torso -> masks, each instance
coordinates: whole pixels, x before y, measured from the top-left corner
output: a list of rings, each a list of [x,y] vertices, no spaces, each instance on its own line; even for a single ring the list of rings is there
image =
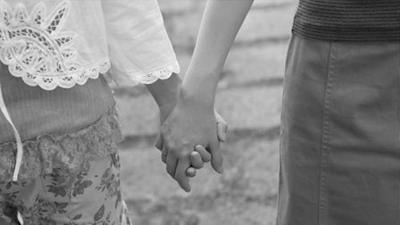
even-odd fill
[[[43,135],[51,133],[63,133],[76,131],[93,123],[97,120],[115,104],[111,90],[102,76],[97,80],[89,79],[85,85],[77,85],[70,89],[57,88],[52,91],[47,91],[37,87],[31,87],[27,85],[19,78],[13,77],[8,71],[7,67],[0,63],[0,81],[3,91],[3,96],[8,110],[23,140],[34,138]],[[0,113],[0,143],[14,141],[14,134],[9,124],[2,113]]]

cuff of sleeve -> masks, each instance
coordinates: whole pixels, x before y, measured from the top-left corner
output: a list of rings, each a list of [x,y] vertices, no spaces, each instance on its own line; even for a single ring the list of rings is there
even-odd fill
[[[164,80],[169,78],[174,73],[180,73],[180,67],[177,61],[170,63],[160,67],[153,69],[149,72],[134,70],[124,72],[116,68],[112,68],[107,74],[116,84],[118,86],[134,86],[140,84],[151,84],[155,82],[160,79]]]

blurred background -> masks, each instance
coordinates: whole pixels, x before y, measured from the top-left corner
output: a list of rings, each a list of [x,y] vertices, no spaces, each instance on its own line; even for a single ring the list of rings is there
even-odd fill
[[[125,140],[120,144],[122,164],[122,182],[124,194],[134,224],[139,225],[271,225],[275,223],[278,182],[279,138],[279,129],[285,56],[291,28],[291,23],[298,0],[255,0],[254,5],[244,24],[228,57],[218,91],[217,108],[230,125],[230,134],[227,142],[222,148],[225,158],[224,164],[225,170],[224,175],[217,175],[209,166],[199,171],[197,176],[192,180],[192,192],[188,195],[180,189],[174,180],[169,177],[160,159],[160,152],[153,147],[159,125],[158,110],[152,98],[143,86],[128,89],[123,87],[115,91]],[[194,46],[197,32],[206,0],[159,0],[167,29],[182,68],[182,77],[188,65]]]

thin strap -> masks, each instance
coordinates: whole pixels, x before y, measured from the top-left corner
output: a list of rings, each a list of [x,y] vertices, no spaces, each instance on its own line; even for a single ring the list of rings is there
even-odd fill
[[[18,210],[17,214],[17,218],[20,224],[20,225],[24,225],[24,224],[22,216]]]
[[[17,181],[18,180],[18,176],[22,161],[23,153],[23,146],[20,135],[10,116],[6,106],[5,103],[2,92],[1,83],[0,85],[0,107],[1,111],[11,126],[13,130],[17,145],[17,153],[15,166],[13,176],[13,181]]]

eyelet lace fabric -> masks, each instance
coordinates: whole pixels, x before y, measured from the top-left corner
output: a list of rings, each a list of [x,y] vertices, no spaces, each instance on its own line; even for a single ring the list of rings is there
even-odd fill
[[[109,112],[93,124],[79,131],[61,135],[45,135],[29,140],[23,142],[24,156],[21,163],[20,172],[18,176],[18,181],[28,181],[33,178],[37,177],[42,174],[48,174],[52,172],[54,168],[60,168],[65,169],[73,173],[79,171],[85,167],[89,161],[101,157],[105,157],[117,152],[117,148],[116,144],[121,140],[121,135],[116,112],[113,107]],[[0,144],[0,180],[5,181],[11,181],[15,165],[16,151],[17,145],[13,142]]]
[[[30,14],[23,4],[17,4],[14,9],[5,1],[0,1],[0,58],[1,62],[8,66],[10,73],[14,76],[22,78],[27,85],[34,86],[39,86],[46,90],[52,90],[57,87],[70,88],[77,84],[83,85],[90,78],[96,79],[99,73],[104,73],[110,69],[110,63],[108,59],[92,64],[88,64],[82,60],[78,60],[78,51],[73,47],[74,41],[77,37],[76,33],[72,31],[64,31],[63,29],[70,12],[70,2],[65,0],[59,3],[49,14],[45,4],[41,2],[35,5]]]

